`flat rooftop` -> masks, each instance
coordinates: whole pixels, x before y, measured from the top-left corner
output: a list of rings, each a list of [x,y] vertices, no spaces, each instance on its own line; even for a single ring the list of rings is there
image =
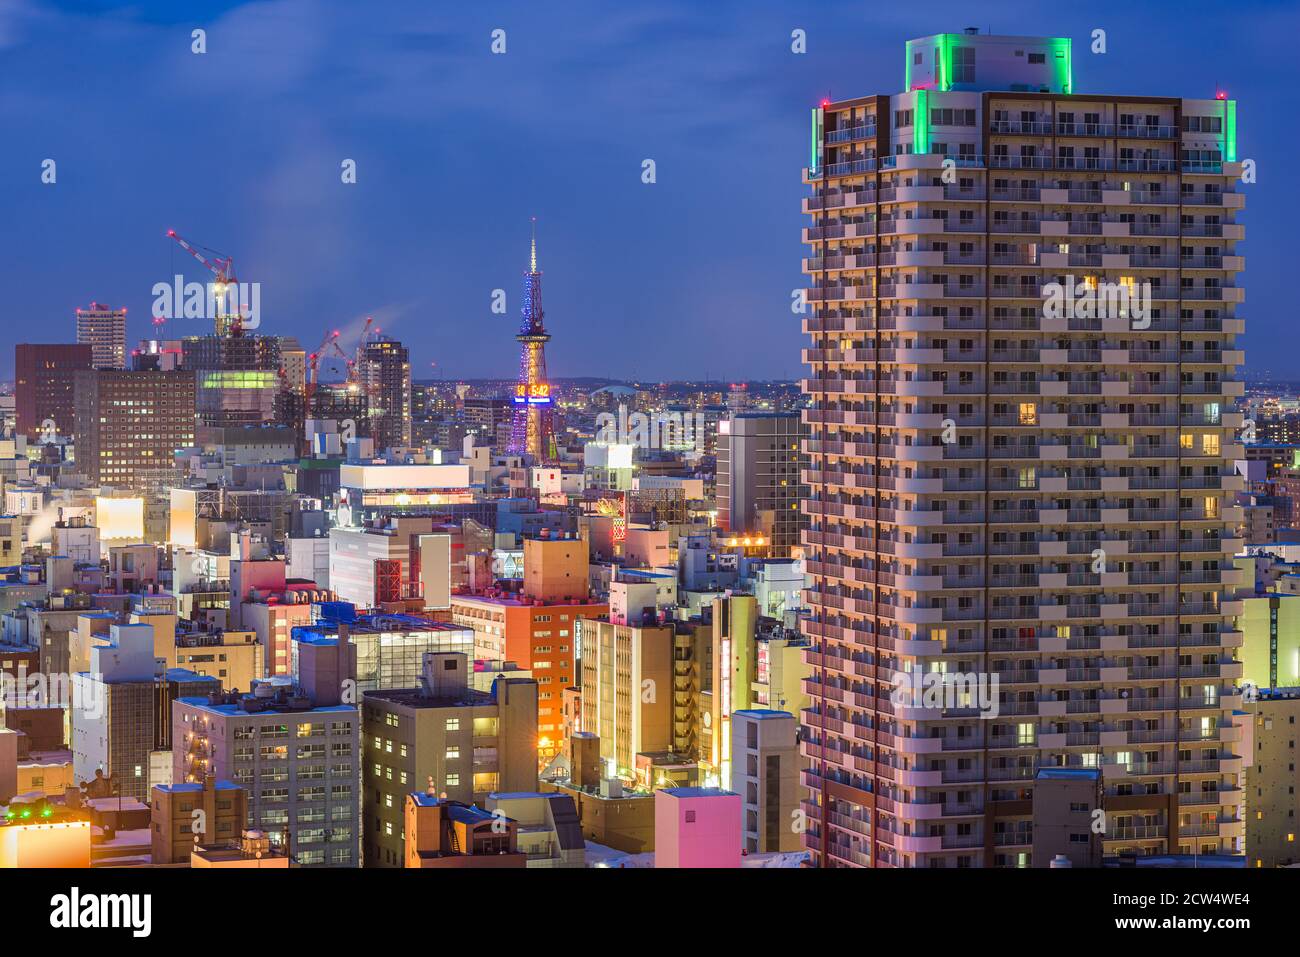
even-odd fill
[[[243,716],[253,718],[268,715],[337,714],[357,715],[359,709],[354,705],[319,706],[310,708],[294,708],[269,702],[264,708],[250,712],[237,704],[213,704],[205,697],[182,697],[175,699],[180,703],[216,715],[227,717]]]

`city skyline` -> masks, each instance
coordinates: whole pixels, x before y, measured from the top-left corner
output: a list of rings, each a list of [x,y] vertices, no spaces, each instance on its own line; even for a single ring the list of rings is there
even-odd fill
[[[13,212],[0,251],[20,279],[7,289],[21,341],[73,341],[74,309],[95,300],[128,309],[128,345],[149,335],[150,289],[178,273],[199,281],[203,272],[165,234],[171,227],[234,258],[243,280],[263,283],[263,334],[295,336],[309,348],[326,328],[358,329],[366,315],[411,349],[413,378],[509,377],[514,363],[521,255],[534,214],[546,248],[550,373],[558,379],[596,370],[618,378],[794,379],[799,375],[800,317],[790,310],[798,274],[799,189],[788,174],[806,161],[807,109],[829,91],[837,97],[898,86],[898,44],[928,29],[961,30],[972,17],[958,4],[940,4],[926,17],[825,5],[782,4],[737,17],[734,3],[699,12],[682,3],[631,12],[580,5],[543,16],[521,4],[459,15],[454,27],[413,5],[355,14],[334,3],[285,0],[268,4],[139,4],[129,14],[92,3],[20,3],[0,10],[0,74],[8,91],[0,115],[22,148],[0,158],[0,200]],[[1282,248],[1285,129],[1262,120],[1285,90],[1280,46],[1297,16],[1283,5],[1260,3],[1234,9],[1254,26],[1217,35],[1215,59],[1182,56],[1201,20],[1181,16],[1153,34],[1119,4],[1094,6],[1085,14],[1008,3],[980,9],[980,30],[1073,37],[1076,87],[1083,92],[1118,92],[1129,86],[1169,95],[1228,93],[1241,103],[1242,153],[1257,162],[1250,237],[1252,326],[1244,345],[1278,374],[1300,374],[1275,358],[1285,341]],[[1107,53],[1087,53],[1092,29],[1107,30]],[[168,335],[202,333],[205,323],[177,319]],[[206,54],[190,52],[194,28],[206,29]],[[341,183],[340,165],[355,160],[357,183]],[[791,52],[793,30],[806,31],[807,53]],[[40,182],[46,158],[57,161],[56,183]],[[504,54],[491,53],[494,29],[506,30]],[[73,53],[62,40],[74,28],[85,38]],[[641,182],[646,159],[655,160],[655,183]],[[505,291],[506,312],[491,311],[497,289]],[[649,327],[658,334],[639,343],[633,330]],[[1252,64],[1228,77],[1222,63]],[[100,43],[103,57],[80,56]]]

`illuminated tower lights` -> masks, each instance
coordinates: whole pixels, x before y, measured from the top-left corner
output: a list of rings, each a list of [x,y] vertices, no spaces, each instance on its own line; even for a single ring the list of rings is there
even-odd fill
[[[544,347],[550,336],[545,330],[541,296],[541,273],[538,268],[534,217],[529,271],[525,273],[521,328],[516,338],[521,344],[519,379],[513,399],[514,407],[510,453],[531,455],[537,462],[555,462],[559,457],[553,428],[551,387],[547,378]]]

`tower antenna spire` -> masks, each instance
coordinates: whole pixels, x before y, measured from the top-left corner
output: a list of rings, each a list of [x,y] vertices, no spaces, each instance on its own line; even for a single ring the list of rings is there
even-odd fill
[[[536,226],[537,216],[531,217],[531,231],[532,229],[531,244],[530,272],[537,272]]]

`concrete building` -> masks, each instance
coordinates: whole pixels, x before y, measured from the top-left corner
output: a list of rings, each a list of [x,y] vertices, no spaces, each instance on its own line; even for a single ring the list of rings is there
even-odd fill
[[[797,719],[788,712],[763,709],[744,709],[733,712],[730,723],[732,760],[729,790],[741,796],[743,803],[742,840],[746,853],[795,852],[803,847],[803,830],[798,821],[802,787],[799,782],[799,773],[803,762],[796,743]]]
[[[523,593],[525,597],[545,602],[562,601],[573,603],[588,596],[589,588],[588,578],[589,560],[587,543],[575,537],[549,538],[526,538],[523,543]]]
[[[625,787],[621,778],[607,774],[607,763],[601,758],[599,737],[591,733],[579,731],[569,739],[569,777],[555,782],[553,786],[557,792],[571,797],[575,803],[584,839],[608,847],[631,854],[653,851],[655,844],[655,796],[651,790],[638,787]]]
[[[1237,618],[1236,626],[1243,636],[1239,656],[1242,684],[1259,689],[1287,688],[1300,686],[1300,594],[1269,592],[1264,594],[1246,595],[1237,598],[1243,611]]]
[[[736,413],[719,424],[717,451],[716,493],[719,528],[728,533],[751,536],[762,535],[770,540],[773,554],[785,558],[793,547],[800,545],[800,530],[807,522],[799,506],[801,498],[801,438],[803,427],[798,413]]]
[[[411,403],[412,395],[411,370],[408,350],[399,342],[386,336],[374,336],[362,347],[356,369],[359,382],[365,386],[371,397],[370,407],[371,421],[370,434],[379,449],[411,446]]]
[[[77,308],[76,313],[77,343],[91,349],[91,368],[121,370],[126,369],[126,309],[114,309],[93,301],[87,309]]]
[[[585,844],[580,821],[573,797],[563,793],[514,792],[490,794],[484,808],[491,814],[505,817],[515,822],[517,849],[526,856],[526,866],[540,868],[579,868],[585,866]]]
[[[713,600],[711,620],[711,680],[705,685],[709,693],[703,696],[700,707],[710,715],[703,737],[707,742],[702,756],[718,774],[720,782],[730,781],[733,767],[729,749],[735,737],[729,726],[734,712],[745,709],[773,709],[797,714],[810,703],[804,685],[812,670],[804,659],[809,646],[802,633],[785,629],[779,622],[757,616],[757,599],[747,595],[730,595]]]
[[[535,676],[538,685],[539,707],[537,732],[539,756],[545,762],[563,751],[564,744],[562,710],[564,689],[581,680],[577,670],[578,629],[580,621],[590,622],[608,613],[607,603],[590,600],[548,602],[505,595],[487,593],[483,594],[455,594],[451,596],[451,616],[454,624],[474,630],[474,659],[512,661]]]
[[[292,675],[297,676],[300,642],[329,643],[344,639],[355,647],[355,689],[358,695],[369,691],[417,688],[423,673],[425,655],[432,652],[463,654],[473,661],[474,639],[472,630],[453,624],[405,614],[373,614],[356,616],[347,603],[331,603],[321,606],[321,618],[313,625],[296,627],[293,631]],[[341,607],[345,617],[333,618]]]
[[[75,421],[76,467],[93,484],[143,488],[166,480],[164,476],[173,471],[176,451],[193,445],[195,432],[195,404],[194,375],[190,372],[139,372],[98,369],[75,372]]]
[[[357,867],[360,861],[360,765],[360,715],[356,705],[340,703],[321,693],[325,686],[311,693],[291,687],[286,679],[267,679],[256,683],[251,693],[179,698],[172,707],[174,784],[199,782],[207,774],[248,790],[248,825],[264,832],[276,850],[286,853],[295,865],[307,867]]]
[[[1297,742],[1300,738],[1300,688],[1292,686],[1263,690],[1246,702],[1240,726],[1245,733],[1243,747],[1249,759],[1244,776],[1244,798],[1241,809],[1244,814],[1245,846],[1249,866],[1269,868],[1300,864],[1300,773],[1297,769]]]
[[[255,631],[227,631],[214,633],[200,632],[176,635],[174,650],[176,666],[218,680],[223,691],[251,690],[253,681],[266,676],[264,648]]]
[[[0,869],[19,868],[42,868],[85,869],[91,866],[91,821],[83,815],[44,804],[37,807],[11,808],[0,822]]]
[[[255,869],[287,869],[295,865],[287,854],[272,843],[267,833],[258,829],[251,828],[242,831],[237,841],[199,844],[193,846],[188,863],[192,869],[224,868]]]
[[[693,787],[664,789],[655,792],[655,868],[739,868],[742,846],[742,803],[740,795],[720,788]]]
[[[489,694],[470,688],[467,656],[455,653],[428,653],[418,687],[370,692],[363,696],[364,734],[365,865],[397,867],[407,858],[403,846],[403,797],[411,786],[432,782],[436,795],[466,804],[482,804],[492,792],[531,792],[537,789],[537,683],[530,679],[498,678]]]
[[[1144,95],[1087,95],[1073,88],[1069,39],[986,36],[968,32],[909,41],[904,92],[829,102],[814,110],[806,210],[808,460],[811,677],[812,704],[803,714],[812,860],[816,866],[1028,866],[1032,852],[1032,797],[1038,767],[1102,767],[1105,796],[1123,797],[1156,826],[1105,840],[1105,855],[1242,852],[1240,829],[1227,820],[1211,834],[1183,821],[1179,793],[1237,795],[1240,758],[1219,733],[1241,701],[1228,670],[1236,633],[1230,556],[1237,551],[1241,403],[1242,212],[1235,101]],[[885,707],[897,674],[942,672],[971,681],[996,708]]]
[[[1101,866],[1104,833],[1113,824],[1104,817],[1103,779],[1099,768],[1042,768],[1037,772],[1032,798],[1032,825],[1029,837],[1032,844],[1031,867],[1042,868],[1061,865],[1062,859],[1068,860],[1073,868],[1093,868]],[[1113,827],[1116,837],[1123,833],[1122,829],[1146,829],[1146,823],[1132,824],[1125,812],[1117,811]],[[1009,839],[1019,840],[1018,834]],[[1095,815],[1100,808],[1103,815]]]
[[[155,656],[153,629],[147,625],[114,625],[109,642],[91,647],[90,671],[72,675],[72,696],[69,709],[74,773],[79,783],[93,780],[98,772],[112,778],[122,797],[148,801],[154,755],[172,751],[172,728],[167,719],[172,702],[185,696],[204,695],[219,690],[217,680],[181,669],[162,670]]]
[[[188,863],[197,845],[229,844],[238,841],[245,828],[248,815],[248,791],[230,781],[219,781],[209,775],[201,782],[186,782],[153,786],[150,796],[152,853],[153,865]]]
[[[673,626],[636,627],[597,620],[583,623],[582,682],[582,729],[599,736],[601,759],[616,770],[612,776],[632,777],[636,753],[672,750]]]
[[[43,441],[47,435],[71,435],[74,426],[75,371],[93,368],[93,351],[89,344],[24,344],[15,345],[15,399],[16,429],[32,441]]]
[[[459,868],[464,867],[519,868],[527,866],[527,856],[516,847],[517,823],[507,818],[488,812],[480,808],[427,793],[413,792],[406,795],[402,805],[402,833],[409,835],[397,866],[409,868]]]

